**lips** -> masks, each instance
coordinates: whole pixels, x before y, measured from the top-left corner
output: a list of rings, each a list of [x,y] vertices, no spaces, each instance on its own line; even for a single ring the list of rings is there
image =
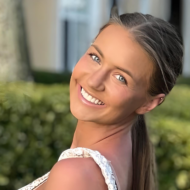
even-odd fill
[[[102,108],[106,107],[105,103],[104,105],[95,104],[91,102],[90,102],[83,97],[81,93],[81,89],[82,89],[81,85],[78,84],[78,94],[79,98],[85,105],[96,108]]]
[[[99,98],[97,98],[89,93],[82,87],[81,86],[81,91],[83,90],[85,92],[93,98],[91,99],[95,98],[93,99],[99,100],[97,101],[102,103],[100,104],[98,102],[98,106],[99,105],[104,105],[104,101],[103,103]],[[81,92],[82,96],[90,102],[95,104],[95,102],[92,102],[87,99],[87,96],[86,98],[82,92]]]

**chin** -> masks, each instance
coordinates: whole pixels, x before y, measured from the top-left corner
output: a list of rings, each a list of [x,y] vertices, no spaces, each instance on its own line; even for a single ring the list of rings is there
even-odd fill
[[[75,103],[70,103],[70,110],[72,114],[76,119],[80,120],[84,120],[85,116],[85,113],[83,112],[85,112],[80,105],[76,105]]]
[[[95,118],[94,114],[89,114],[89,111],[87,110],[82,109],[82,107],[78,106],[78,109],[76,105],[77,104],[70,104],[70,110],[72,115],[78,120],[86,121],[91,122],[95,121],[98,119],[96,118]]]

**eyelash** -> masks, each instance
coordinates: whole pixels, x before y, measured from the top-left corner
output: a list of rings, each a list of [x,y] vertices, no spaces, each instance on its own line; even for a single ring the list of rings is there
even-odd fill
[[[99,62],[100,64],[100,60],[97,54],[95,53],[89,53],[89,56],[93,59],[91,60],[98,62],[92,58],[92,56],[96,56],[99,60],[98,64]],[[120,76],[126,81],[124,83],[126,84],[127,84],[126,80],[121,74]],[[123,83],[122,81],[121,82]]]
[[[98,57],[99,61],[100,61],[100,60],[97,54],[95,53],[91,53],[89,54],[91,58],[95,61],[92,57],[93,56],[94,56]],[[98,63],[99,63],[99,62],[98,61]]]

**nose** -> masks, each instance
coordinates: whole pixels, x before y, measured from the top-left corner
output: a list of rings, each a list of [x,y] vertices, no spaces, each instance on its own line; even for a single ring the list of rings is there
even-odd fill
[[[90,74],[87,82],[89,86],[90,87],[95,90],[98,91],[104,91],[105,89],[105,84],[104,84],[106,77],[106,71],[102,69],[101,69],[97,70],[98,71],[91,73],[93,74]]]

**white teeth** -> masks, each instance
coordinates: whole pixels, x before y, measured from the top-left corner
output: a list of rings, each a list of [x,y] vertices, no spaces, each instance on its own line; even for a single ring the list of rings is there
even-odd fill
[[[87,100],[90,101],[91,101],[92,97],[91,95],[88,95]]]
[[[89,94],[85,92],[83,88],[82,87],[81,93],[85,99],[86,99],[91,102],[95,104],[98,104],[99,105],[104,103],[99,100],[95,98],[90,95],[87,95]]]

